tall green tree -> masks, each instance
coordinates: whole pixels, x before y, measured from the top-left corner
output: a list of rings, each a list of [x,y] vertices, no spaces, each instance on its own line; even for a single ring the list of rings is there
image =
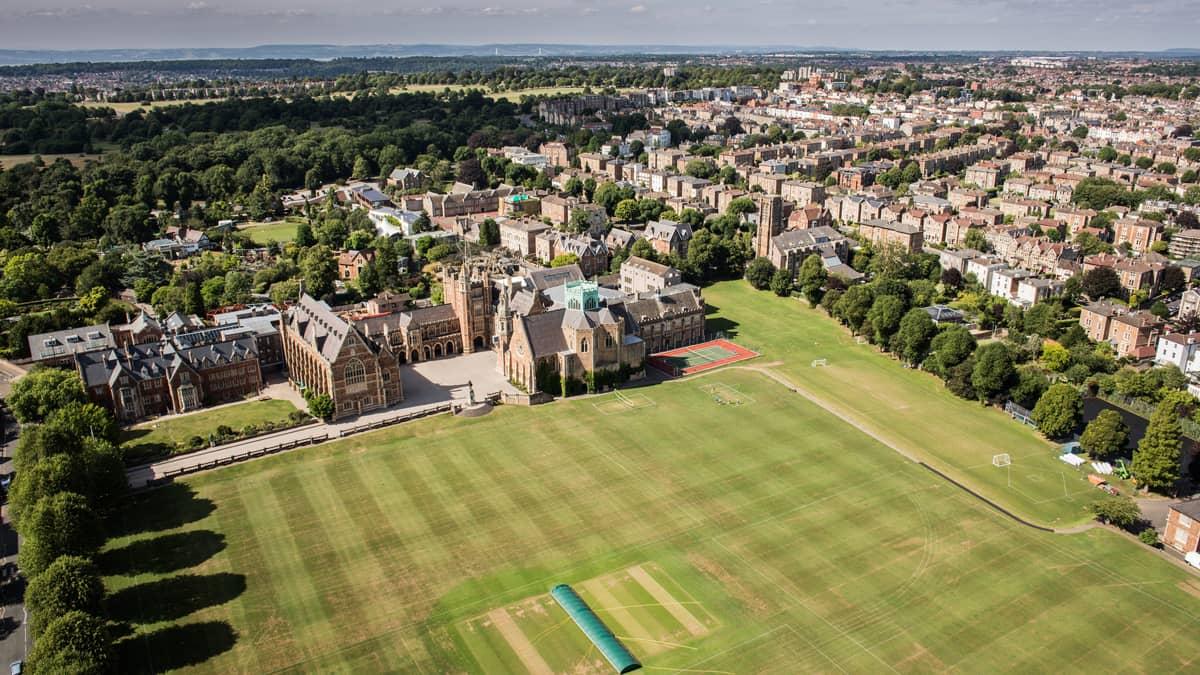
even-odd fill
[[[54,619],[73,611],[81,611],[94,616],[101,615],[104,595],[104,587],[95,564],[87,558],[76,556],[63,556],[58,558],[39,575],[30,581],[25,593],[25,602],[28,609],[34,634],[40,634]]]
[[[71,673],[75,675],[99,675],[110,672],[112,667],[112,645],[106,624],[102,619],[81,611],[71,611],[52,620],[35,643],[29,657],[32,671],[38,673]]]
[[[906,309],[905,302],[897,296],[888,294],[876,297],[868,313],[867,318],[872,328],[875,343],[886,349],[890,349],[890,339],[898,330]]]
[[[769,259],[762,257],[758,257],[751,261],[746,270],[745,277],[756,290],[765,290],[770,287],[771,280],[775,272],[775,268]]]
[[[68,555],[92,557],[104,542],[104,537],[101,522],[89,504],[86,498],[76,493],[62,492],[39,500],[27,514],[23,515],[19,523],[20,531],[24,538],[19,554],[20,566],[28,578],[36,577],[60,556]]]
[[[916,307],[909,310],[901,320],[897,336],[899,353],[909,365],[915,365],[921,363],[925,358],[928,352],[930,344],[937,332],[937,328],[929,314],[922,308]]]
[[[1003,395],[1013,383],[1016,373],[1012,354],[1008,346],[1000,342],[992,342],[979,347],[974,354],[975,361],[971,379],[972,385],[979,397],[984,400],[993,400]]]
[[[822,297],[822,290],[828,278],[828,274],[819,254],[811,254],[802,262],[798,276],[797,283],[811,307],[816,307]]]
[[[24,424],[40,422],[46,419],[51,413],[72,403],[83,404],[88,402],[79,377],[74,371],[57,368],[36,368],[27,375],[14,382],[7,402],[17,420]]]
[[[1182,429],[1180,421],[1179,402],[1173,397],[1168,397],[1159,404],[1152,415],[1145,434],[1133,454],[1132,471],[1139,482],[1158,492],[1166,492],[1172,490],[1179,477],[1182,452]]]
[[[1032,417],[1038,428],[1047,438],[1056,439],[1068,436],[1078,425],[1082,417],[1083,409],[1082,397],[1074,386],[1060,383],[1051,386],[1038,400],[1032,412]]]
[[[1088,424],[1080,438],[1080,447],[1091,457],[1100,459],[1114,457],[1122,451],[1128,442],[1129,436],[1129,429],[1120,414],[1116,410],[1107,409],[1102,411]]]

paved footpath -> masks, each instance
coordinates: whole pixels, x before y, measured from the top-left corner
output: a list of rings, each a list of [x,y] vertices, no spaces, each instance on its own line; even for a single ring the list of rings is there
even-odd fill
[[[489,351],[420,363],[402,369],[405,399],[400,406],[366,414],[340,423],[321,423],[270,434],[165,459],[149,464],[129,468],[126,473],[130,486],[136,489],[169,473],[271,447],[293,442],[300,446],[313,439],[336,439],[348,430],[379,421],[429,410],[453,401],[466,401],[467,383],[472,381],[476,398],[499,391],[513,393],[517,391],[495,371],[495,355]]]
[[[339,423],[317,423],[281,432],[268,434],[207,449],[176,456],[149,464],[132,467],[125,472],[131,488],[141,488],[151,481],[180,470],[296,441],[298,447],[304,447],[305,443],[314,439],[333,440],[342,436],[348,430],[382,420],[424,411],[445,405],[446,400],[415,405],[407,405],[367,414]]]

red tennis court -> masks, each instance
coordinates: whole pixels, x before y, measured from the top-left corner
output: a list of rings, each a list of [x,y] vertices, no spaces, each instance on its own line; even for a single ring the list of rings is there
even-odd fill
[[[648,359],[649,365],[664,373],[673,377],[685,376],[756,357],[758,353],[745,348],[723,339],[709,341],[653,354]]]

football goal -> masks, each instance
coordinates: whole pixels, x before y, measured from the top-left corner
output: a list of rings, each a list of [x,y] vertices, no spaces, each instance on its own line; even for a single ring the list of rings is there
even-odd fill
[[[823,367],[828,366],[828,360],[824,358],[819,358],[811,361],[810,366],[814,368],[819,367]]]
[[[1007,453],[993,455],[992,464],[997,467],[1005,467],[1011,465],[1011,456]]]

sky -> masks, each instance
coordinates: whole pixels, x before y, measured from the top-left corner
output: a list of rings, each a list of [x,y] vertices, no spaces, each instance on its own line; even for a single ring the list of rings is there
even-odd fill
[[[305,0],[89,0],[77,5],[63,0],[0,0],[0,49],[52,49],[230,47],[293,43],[343,44],[480,43],[679,44],[830,46],[859,49],[1154,50],[1200,45],[1200,0],[810,0],[622,0],[355,0],[348,2]]]

